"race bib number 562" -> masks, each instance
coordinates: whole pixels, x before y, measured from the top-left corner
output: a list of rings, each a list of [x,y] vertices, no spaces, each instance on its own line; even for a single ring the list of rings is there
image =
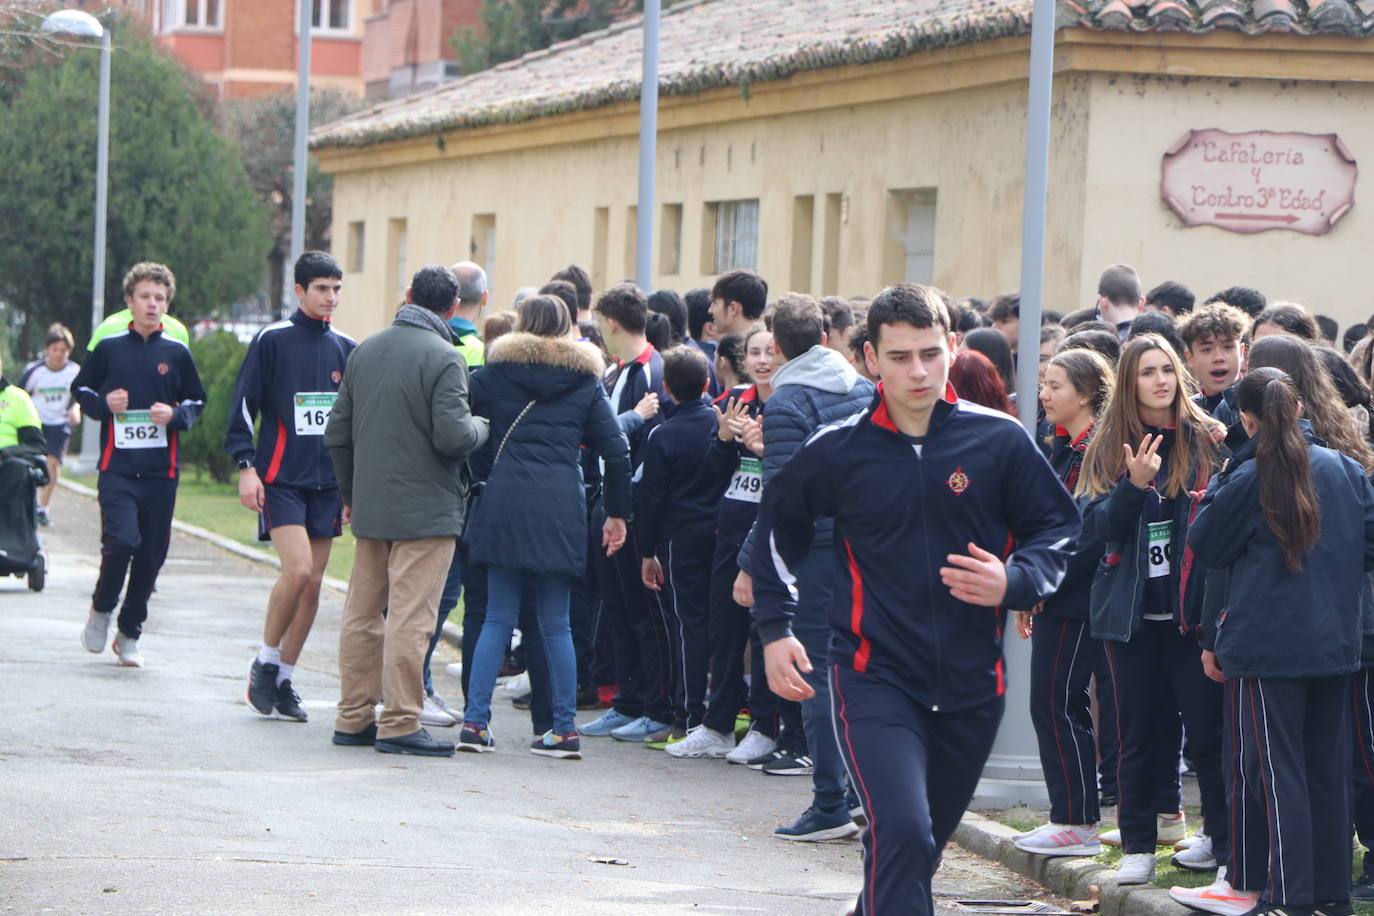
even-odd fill
[[[115,448],[120,449],[142,449],[167,447],[168,443],[166,426],[156,424],[152,421],[151,410],[141,410],[115,414]]]
[[[295,430],[297,436],[323,436],[333,406],[337,398],[337,392],[303,392],[293,395]]]

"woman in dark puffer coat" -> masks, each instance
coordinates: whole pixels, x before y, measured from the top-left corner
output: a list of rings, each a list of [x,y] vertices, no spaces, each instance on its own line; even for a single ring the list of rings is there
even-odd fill
[[[491,421],[491,441],[498,444],[489,475],[464,534],[471,562],[488,566],[489,608],[473,658],[460,751],[494,750],[489,724],[491,697],[501,659],[517,621],[522,588],[528,580],[534,584],[539,625],[548,663],[554,727],[530,746],[533,753],[557,757],[581,757],[575,724],[576,665],[568,617],[571,585],[586,567],[587,514],[580,464],[580,449],[584,445],[597,451],[604,463],[603,485],[608,516],[601,541],[610,554],[623,545],[631,504],[628,447],[601,384],[602,359],[593,346],[569,339],[570,321],[565,305],[553,297],[537,296],[522,301],[517,331],[503,337],[488,350],[486,366],[471,379],[472,412]]]

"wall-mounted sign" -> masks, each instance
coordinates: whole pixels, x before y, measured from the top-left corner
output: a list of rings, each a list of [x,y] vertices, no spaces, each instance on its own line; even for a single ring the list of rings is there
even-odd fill
[[[1313,235],[1325,234],[1353,206],[1357,167],[1354,157],[1335,134],[1281,133],[1266,131],[1234,133],[1210,129],[1188,132],[1164,154],[1161,172],[1161,197],[1187,226],[1210,225],[1238,233],[1252,233],[1285,228]]]

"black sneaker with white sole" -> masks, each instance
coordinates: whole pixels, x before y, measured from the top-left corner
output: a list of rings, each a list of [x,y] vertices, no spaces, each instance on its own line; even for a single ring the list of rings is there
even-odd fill
[[[286,679],[275,687],[275,708],[278,714],[284,718],[300,722],[306,722],[309,717],[300,704],[300,697],[294,690],[290,679]]]
[[[279,672],[279,665],[272,663],[263,663],[255,658],[250,669],[249,682],[246,693],[246,699],[253,708],[264,716],[271,715],[277,698],[277,676]]]
[[[813,774],[814,765],[811,757],[805,754],[795,755],[795,752],[789,751],[777,758],[762,765],[762,770],[766,775],[787,776],[809,776]]]

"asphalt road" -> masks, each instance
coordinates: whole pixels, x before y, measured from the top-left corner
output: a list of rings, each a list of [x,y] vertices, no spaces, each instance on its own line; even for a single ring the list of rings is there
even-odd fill
[[[809,780],[766,776],[719,761],[686,761],[609,740],[585,739],[582,762],[537,758],[524,750],[531,732],[527,715],[498,701],[493,724],[499,752],[442,759],[398,757],[331,745],[340,595],[326,591],[320,617],[294,680],[312,717],[306,725],[260,717],[242,697],[274,571],[177,534],[141,642],[146,668],[121,669],[111,653],[86,654],[79,641],[98,567],[98,516],[93,502],[59,489],[46,537],[50,558],[49,586],[35,595],[18,579],[0,579],[0,900],[8,911],[78,913],[734,913],[835,914],[859,890],[860,846],[853,841],[801,845],[775,840],[770,830],[796,816],[809,801]],[[935,886],[940,899],[1019,897],[1039,890],[1003,868],[952,848]],[[459,686],[439,665],[435,685],[456,701]]]

